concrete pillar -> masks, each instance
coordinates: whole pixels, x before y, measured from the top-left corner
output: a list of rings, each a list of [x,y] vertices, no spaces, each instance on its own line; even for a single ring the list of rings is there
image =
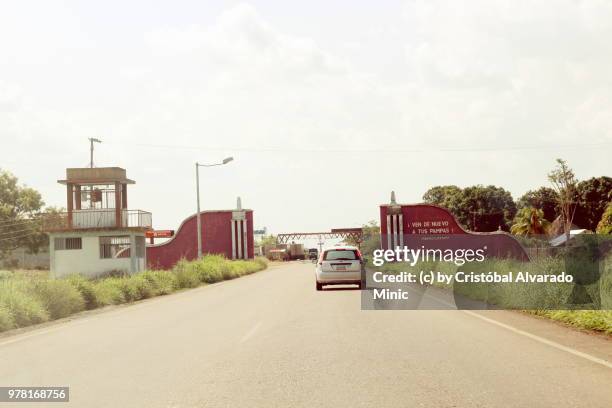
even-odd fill
[[[232,255],[232,259],[236,259],[236,230],[235,221],[233,220],[231,220],[231,233]]]
[[[241,223],[239,219],[236,223],[237,225],[237,233],[235,239],[236,237],[237,247],[237,258],[240,259],[242,258],[242,249],[241,240],[242,232]]]
[[[76,185],[75,187],[74,185],[74,198],[75,208],[78,210],[82,209],[81,208],[81,187],[80,185]]]
[[[121,193],[122,191],[121,204],[121,208],[125,209],[129,208],[127,206],[127,184],[121,184],[122,188]]]
[[[72,228],[73,218],[73,207],[74,199],[73,188],[73,184],[71,183],[67,183],[67,226],[70,230]]]
[[[392,232],[391,227],[391,215],[387,215],[386,217],[387,229],[387,249],[391,249],[392,248],[391,237]]]
[[[247,260],[249,256],[248,252],[247,233],[247,221],[245,218],[243,221],[242,219],[243,226],[242,231],[243,229],[243,238],[242,236],[243,242],[243,258]]]
[[[399,237],[400,241],[399,244],[402,248],[404,246],[404,242],[403,223],[403,214],[399,214],[398,216],[399,220]]]
[[[116,228],[121,228],[122,226],[122,217],[121,194],[121,186],[120,182],[115,182],[115,218]]]
[[[138,270],[138,266],[136,254],[136,239],[135,234],[130,234],[130,274],[136,273]]]

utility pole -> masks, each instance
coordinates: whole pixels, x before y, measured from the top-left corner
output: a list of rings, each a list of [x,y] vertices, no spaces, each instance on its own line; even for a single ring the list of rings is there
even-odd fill
[[[94,166],[93,156],[94,152],[94,143],[102,143],[102,141],[96,138],[89,138],[90,144],[90,168],[93,168]]]

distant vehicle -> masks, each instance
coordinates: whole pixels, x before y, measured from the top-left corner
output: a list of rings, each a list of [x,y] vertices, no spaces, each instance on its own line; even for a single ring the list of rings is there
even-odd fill
[[[292,260],[302,260],[306,259],[306,257],[303,244],[297,244],[293,243],[289,245],[289,258]]]
[[[337,246],[339,247],[330,248],[323,251],[318,260],[315,273],[316,277],[316,290],[321,291],[324,285],[343,285],[352,284],[357,285],[360,290],[362,286],[361,281],[361,274],[364,263],[362,256],[358,248],[351,246]]]
[[[317,248],[310,248],[308,251],[308,259],[315,260],[317,260],[319,255],[319,252]]]
[[[280,248],[276,249],[270,249],[267,254],[267,258],[271,260],[280,261],[288,261],[290,258],[289,251],[285,248]]]

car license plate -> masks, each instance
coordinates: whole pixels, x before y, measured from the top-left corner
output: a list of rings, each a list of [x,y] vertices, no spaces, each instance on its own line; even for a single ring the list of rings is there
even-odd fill
[[[335,266],[335,270],[338,271],[346,271],[346,266]]]

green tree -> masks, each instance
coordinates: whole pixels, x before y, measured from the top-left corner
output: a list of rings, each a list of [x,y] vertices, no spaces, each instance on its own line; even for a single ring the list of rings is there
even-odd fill
[[[566,236],[566,244],[569,243],[571,227],[576,209],[575,199],[577,192],[577,181],[573,171],[567,164],[567,162],[561,159],[556,159],[557,165],[547,176],[558,196],[558,204],[563,225],[563,230]]]
[[[516,206],[510,193],[501,187],[477,185],[462,189],[453,185],[437,186],[430,189],[423,195],[424,202],[438,205],[447,209],[456,216],[458,220],[464,227],[476,231],[494,231],[500,228],[507,231],[516,213]]]
[[[462,189],[454,185],[447,185],[445,186],[437,186],[433,187],[426,191],[422,198],[425,203],[433,204],[441,206],[448,209],[454,208],[459,201],[462,195]]]
[[[559,214],[558,203],[558,195],[556,191],[549,187],[541,187],[536,190],[530,190],[518,199],[517,204],[517,209],[531,208],[542,209],[545,219],[551,222],[555,220]]]
[[[604,212],[600,221],[597,226],[596,231],[599,234],[612,234],[612,201],[610,201],[607,206]]]
[[[269,235],[267,236],[262,236],[261,240],[260,240],[259,244],[263,247],[267,245],[276,245],[277,241],[277,239],[275,235]]]
[[[18,247],[24,246],[33,252],[37,252],[40,247],[46,243],[46,235],[40,231],[40,220],[37,216],[44,203],[39,193],[34,189],[18,184],[18,178],[8,172],[0,170],[0,258],[4,258],[8,252]]]
[[[372,220],[362,226],[363,235],[362,236],[362,242],[360,243],[351,237],[346,238],[344,241],[349,245],[360,246],[361,252],[367,255],[371,255],[375,249],[380,249],[380,228],[378,222],[374,220]]]
[[[476,185],[463,189],[462,196],[459,205],[459,210],[455,213],[460,221],[469,229],[480,232],[487,231],[494,231],[500,229],[508,231],[512,221],[516,213],[516,206],[510,193],[501,187]]]
[[[523,236],[528,236],[543,235],[547,233],[550,223],[544,216],[544,212],[542,209],[532,208],[521,208],[515,217],[514,222],[510,230],[512,234]]]
[[[604,177],[592,178],[579,182],[576,187],[576,208],[573,223],[583,228],[595,231],[600,220],[608,204],[612,198],[612,178],[603,176]]]

